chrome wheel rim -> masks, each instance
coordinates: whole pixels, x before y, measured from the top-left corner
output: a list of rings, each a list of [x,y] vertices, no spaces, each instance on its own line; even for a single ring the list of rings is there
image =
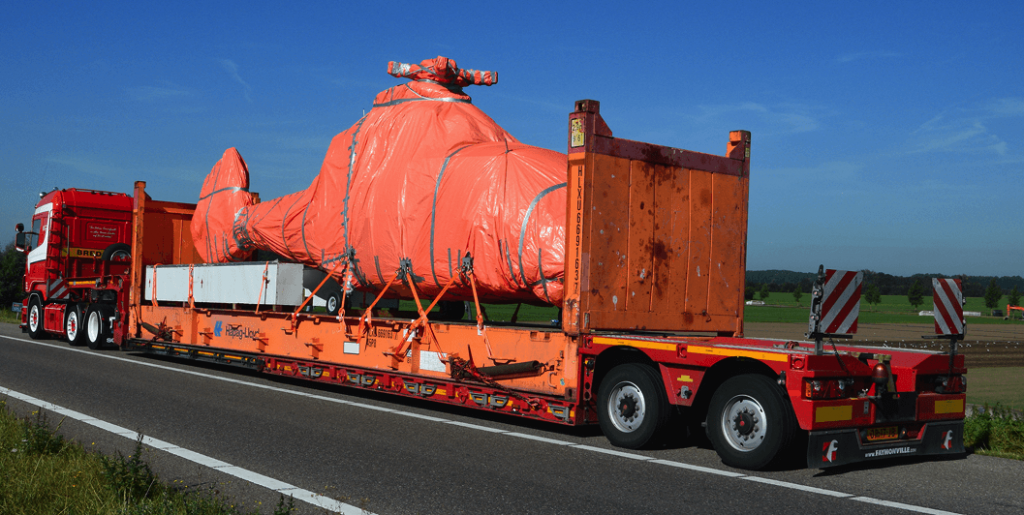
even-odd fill
[[[730,446],[739,451],[744,452],[752,451],[761,445],[764,441],[768,424],[764,409],[757,399],[744,395],[737,395],[729,400],[725,405],[720,422],[722,432]]]
[[[646,406],[643,394],[637,385],[629,381],[622,381],[614,386],[608,400],[607,411],[610,415],[611,422],[618,431],[625,433],[630,433],[640,429],[646,414]]]
[[[40,309],[38,305],[32,305],[30,309],[29,317],[29,326],[31,331],[34,332],[38,331],[40,322],[40,316],[39,309]]]
[[[69,340],[75,340],[78,335],[79,326],[78,321],[78,315],[76,311],[72,310],[68,315],[66,326],[65,328],[67,336]]]

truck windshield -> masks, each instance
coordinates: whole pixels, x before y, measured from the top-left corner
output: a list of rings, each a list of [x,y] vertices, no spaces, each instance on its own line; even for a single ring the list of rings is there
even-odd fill
[[[36,217],[32,222],[31,233],[26,235],[26,245],[32,248],[36,248],[39,241],[42,241],[46,227],[42,223],[46,215]]]

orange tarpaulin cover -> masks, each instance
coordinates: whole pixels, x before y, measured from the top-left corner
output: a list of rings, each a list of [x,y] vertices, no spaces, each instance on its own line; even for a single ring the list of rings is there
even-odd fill
[[[332,140],[320,172],[306,190],[253,205],[248,193],[248,170],[235,148],[228,149],[206,178],[191,226],[196,247],[206,262],[226,262],[245,259],[258,248],[310,265],[333,271],[340,260],[351,265],[354,289],[377,292],[403,268],[412,275],[419,294],[436,295],[458,271],[462,261],[469,254],[482,301],[561,304],[564,263],[567,158],[564,154],[522,144],[471,103],[461,86],[496,83],[496,73],[459,69],[453,60],[440,57],[414,65],[389,63],[389,74],[415,79],[379,93],[367,114]],[[468,285],[458,285],[445,294],[448,300],[473,298]],[[397,291],[404,296],[411,292],[403,286]]]

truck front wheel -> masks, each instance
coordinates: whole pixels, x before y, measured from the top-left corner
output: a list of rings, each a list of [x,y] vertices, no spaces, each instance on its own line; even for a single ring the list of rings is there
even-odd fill
[[[655,442],[658,435],[668,423],[670,416],[670,407],[661,381],[656,371],[649,366],[635,363],[630,363],[614,367],[601,382],[598,394],[598,417],[601,429],[610,442],[615,446],[632,449],[638,449]]]
[[[758,374],[744,374],[730,379],[721,385],[711,399],[707,421],[707,432],[712,444],[724,463],[734,467],[754,470],[763,468],[777,458],[793,439],[797,425],[794,414],[788,404],[784,391],[772,378]]]
[[[34,339],[40,339],[45,338],[45,332],[43,328],[43,307],[41,302],[38,297],[33,296],[29,303],[27,318],[29,333],[30,337]]]
[[[70,344],[76,346],[80,346],[84,344],[85,340],[82,322],[82,311],[80,307],[76,305],[69,305],[67,311],[65,323],[65,334]]]
[[[107,330],[106,332],[103,312],[98,305],[93,305],[88,308],[86,318],[85,330],[87,342],[90,349],[97,350],[103,347],[106,342]]]

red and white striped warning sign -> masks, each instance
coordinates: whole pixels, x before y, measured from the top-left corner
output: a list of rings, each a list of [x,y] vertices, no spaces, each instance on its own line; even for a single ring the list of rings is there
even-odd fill
[[[933,279],[933,298],[935,325],[935,333],[943,335],[960,335],[964,334],[963,298],[961,281],[957,279]]]
[[[66,284],[63,279],[58,277],[58,278],[51,280],[48,284],[47,299],[62,299],[68,297],[69,291]]]
[[[823,288],[822,315],[820,327],[820,332],[828,334],[851,334],[856,333],[859,314],[859,305],[864,273],[829,269],[826,273],[825,282]]]

